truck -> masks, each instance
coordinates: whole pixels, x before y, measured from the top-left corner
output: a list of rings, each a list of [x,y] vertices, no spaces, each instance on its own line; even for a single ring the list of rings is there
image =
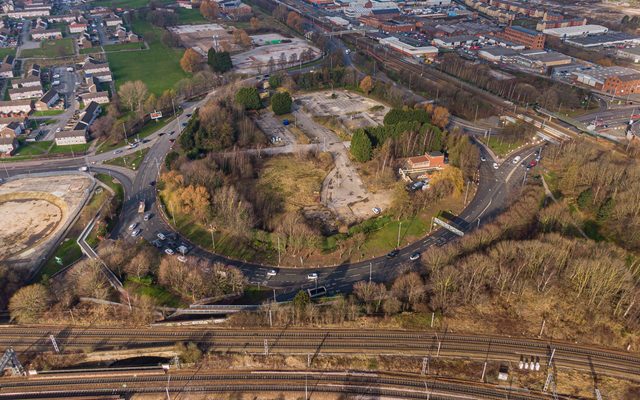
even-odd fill
[[[145,203],[144,201],[140,201],[139,204],[138,209],[138,213],[144,213],[145,211]]]

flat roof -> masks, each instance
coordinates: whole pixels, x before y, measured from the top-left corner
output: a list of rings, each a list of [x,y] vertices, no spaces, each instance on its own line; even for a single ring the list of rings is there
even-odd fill
[[[609,32],[604,34],[591,36],[571,38],[565,41],[569,43],[574,43],[585,47],[589,47],[610,44],[631,41],[640,41],[640,37],[635,35],[631,35],[626,33],[620,32]]]

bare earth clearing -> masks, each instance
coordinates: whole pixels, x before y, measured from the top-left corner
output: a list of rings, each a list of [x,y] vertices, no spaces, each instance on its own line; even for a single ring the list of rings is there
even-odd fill
[[[55,237],[61,232],[69,220],[73,218],[79,210],[89,192],[92,182],[89,177],[78,175],[59,175],[61,176],[31,177],[10,181],[0,185],[0,221],[2,221],[2,230],[0,230],[0,261],[26,267],[34,265],[35,261],[44,255]]]

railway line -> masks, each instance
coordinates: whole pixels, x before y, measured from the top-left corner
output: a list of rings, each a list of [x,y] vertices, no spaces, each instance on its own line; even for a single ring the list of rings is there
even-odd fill
[[[289,371],[210,371],[181,370],[167,373],[160,370],[155,373],[151,372],[139,375],[119,376],[78,376],[70,377],[65,375],[35,376],[19,379],[8,379],[0,381],[0,399],[27,399],[48,398],[52,396],[72,398],[77,396],[102,395],[129,395],[139,393],[213,393],[254,392],[303,393],[307,394],[330,393],[343,393],[376,396],[392,396],[397,398],[460,399],[497,399],[528,400],[551,399],[551,394],[503,386],[417,375],[362,372],[310,371],[301,372]],[[559,395],[554,398],[565,400],[577,399],[577,397]]]
[[[483,360],[506,361],[517,364],[524,359],[538,359],[541,369],[546,368],[553,353],[553,363],[556,367],[579,370],[640,381],[640,358],[637,354],[609,349],[563,342],[493,336],[470,335],[438,332],[342,330],[275,330],[265,329],[247,330],[225,329],[124,329],[2,326],[0,330],[0,348],[12,347],[19,352],[40,352],[53,350],[50,335],[54,336],[58,345],[62,350],[71,351],[85,349],[104,350],[116,348],[146,348],[170,346],[178,342],[195,342],[213,351],[261,354],[361,354],[365,352],[369,354],[453,358]]]

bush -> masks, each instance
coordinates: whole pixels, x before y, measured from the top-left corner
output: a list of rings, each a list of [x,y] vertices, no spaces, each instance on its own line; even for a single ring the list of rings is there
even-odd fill
[[[257,89],[253,87],[246,87],[238,90],[236,94],[236,102],[242,105],[247,109],[252,110],[256,110],[261,108],[262,104]]]
[[[281,115],[286,114],[291,112],[292,106],[292,98],[288,92],[278,92],[272,96],[271,101],[271,105],[273,112],[277,115]]]

